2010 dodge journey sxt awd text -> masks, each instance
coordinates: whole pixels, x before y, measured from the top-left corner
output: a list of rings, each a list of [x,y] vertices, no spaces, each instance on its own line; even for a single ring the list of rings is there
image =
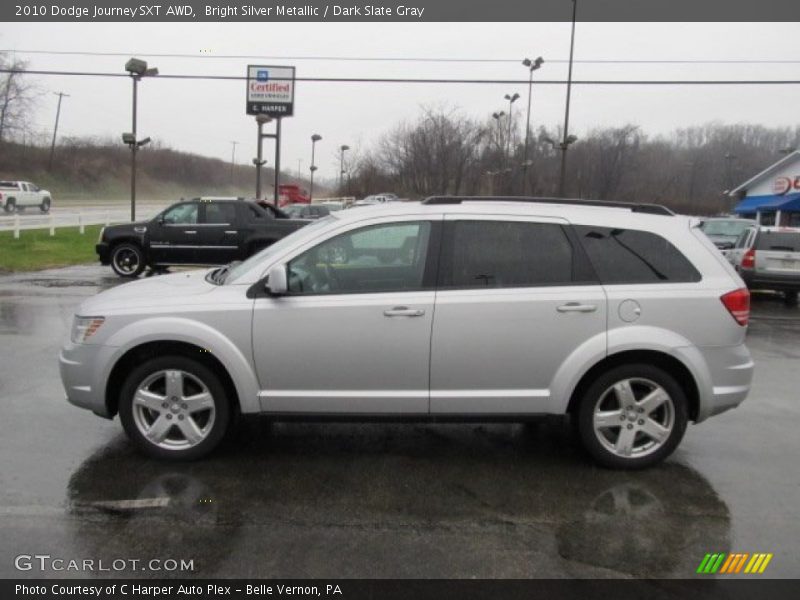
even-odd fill
[[[149,455],[186,460],[204,455],[217,446],[239,413],[264,413],[276,418],[296,417],[524,420],[543,414],[569,414],[587,451],[603,466],[626,468],[646,467],[667,457],[679,443],[689,422],[698,422],[740,404],[749,390],[754,365],[744,343],[749,313],[749,295],[743,282],[691,218],[675,215],[661,206],[542,199],[433,197],[421,203],[403,203],[336,213],[297,231],[244,262],[212,270],[177,273],[119,286],[86,300],[77,311],[71,336],[59,359],[68,401],[108,418],[118,414],[131,440]]]

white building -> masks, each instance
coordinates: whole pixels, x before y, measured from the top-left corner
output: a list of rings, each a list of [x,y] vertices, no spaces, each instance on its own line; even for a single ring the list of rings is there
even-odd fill
[[[793,227],[800,227],[800,151],[795,150],[783,158],[729,192],[729,196],[741,200],[733,210],[739,217],[756,219],[760,224]]]

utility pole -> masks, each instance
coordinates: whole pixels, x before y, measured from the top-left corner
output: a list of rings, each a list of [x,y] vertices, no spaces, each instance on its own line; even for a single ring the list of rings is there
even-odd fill
[[[572,0],[573,4],[570,50],[566,101],[563,140],[561,146],[562,155],[559,182],[559,188],[558,197],[564,197],[565,191],[565,178],[566,172],[567,152],[570,142],[568,142],[569,136],[568,127],[569,129],[569,116],[571,96],[571,90],[574,52],[574,44],[577,4],[577,0]]]
[[[54,152],[59,121],[61,104],[63,97],[69,97],[69,95],[62,92],[53,93],[58,96],[57,112],[56,115],[54,128],[49,158],[48,166],[48,170],[52,170],[53,164]]]

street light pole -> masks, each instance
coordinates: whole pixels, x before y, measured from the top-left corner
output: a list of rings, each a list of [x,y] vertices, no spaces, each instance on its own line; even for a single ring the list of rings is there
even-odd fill
[[[315,143],[319,141],[323,138],[318,134],[314,134],[311,136],[312,148],[311,160],[310,173],[310,181],[309,202],[313,202],[314,179],[314,175],[317,168],[315,164]]]
[[[132,88],[133,92],[132,97],[132,134],[135,142],[131,145],[131,189],[130,193],[131,197],[131,221],[135,222],[136,182],[136,174],[137,160],[136,160],[138,148],[135,141],[137,138],[137,108],[138,86],[139,77],[135,75],[131,74],[133,84]]]
[[[240,143],[237,141],[231,141],[232,148],[231,169],[231,183],[235,182],[234,181],[235,158],[236,146]]]
[[[526,126],[524,147],[523,168],[523,178],[522,193],[525,195],[528,183],[528,169],[530,165],[528,158],[530,130],[531,107],[532,101],[532,83],[533,71],[539,69],[544,61],[541,56],[532,61],[526,57],[521,63],[529,69],[529,81]]]
[[[274,184],[274,195],[273,193],[274,204],[277,208],[279,205],[279,192],[280,170],[280,152],[281,130],[281,117],[276,117],[275,152],[275,161]]]
[[[572,0],[573,4],[570,50],[565,114],[563,137],[563,141],[561,145],[562,156],[561,163],[559,181],[559,197],[564,197],[565,189],[565,178],[566,172],[567,152],[569,145],[567,141],[569,135],[568,131],[569,125],[569,116],[571,96],[572,73],[573,69],[574,43],[576,18],[577,4],[577,0]]]
[[[342,145],[340,148],[340,162],[339,185],[339,189],[341,193],[342,187],[344,171],[344,152],[350,149],[350,147],[346,145]]]
[[[139,80],[143,77],[150,77],[158,75],[158,69],[153,67],[149,68],[147,62],[136,58],[130,58],[125,65],[125,69],[129,74],[132,80],[132,131],[123,135],[123,142],[128,144],[131,149],[131,221],[135,221],[136,181],[137,155],[139,148],[150,142],[150,137],[138,141],[137,134],[137,110],[138,88]]]
[[[507,129],[508,129],[507,135],[506,146],[506,157],[508,163],[511,159],[510,152],[510,148],[512,127],[513,103],[520,97],[518,93],[514,93],[513,95],[506,94],[504,98],[509,101],[509,108]]]
[[[57,106],[57,110],[50,152],[48,166],[48,170],[52,170],[54,154],[54,150],[55,146],[58,127],[60,114],[61,103],[63,97],[69,97],[69,95],[62,92],[54,93],[59,97]]]

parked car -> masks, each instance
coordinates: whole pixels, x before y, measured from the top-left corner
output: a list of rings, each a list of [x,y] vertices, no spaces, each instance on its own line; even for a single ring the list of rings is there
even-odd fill
[[[716,217],[704,219],[700,227],[703,231],[720,250],[725,256],[732,249],[742,232],[757,224],[754,220],[729,217]]]
[[[324,201],[319,204],[326,207],[331,211],[336,211],[341,210],[345,208],[345,203],[341,201],[330,201]]]
[[[287,213],[291,218],[302,219],[318,219],[327,215],[330,213],[330,209],[326,206],[322,204],[290,204],[283,207],[283,211]]]
[[[800,229],[765,227],[757,227],[750,229],[741,236],[733,251],[734,265],[749,288],[782,291],[788,304],[797,304],[800,288]]]
[[[7,213],[12,213],[16,210],[22,211],[26,208],[31,207],[37,207],[43,213],[48,213],[52,204],[52,197],[49,191],[40,188],[32,183],[24,181],[6,181],[0,181],[0,207]]]
[[[119,414],[124,429],[140,450],[163,459],[195,459],[217,447],[238,413],[263,413],[275,418],[336,418],[528,420],[544,414],[567,414],[575,422],[584,446],[599,464],[617,468],[642,468],[663,460],[677,447],[689,422],[699,422],[741,404],[750,389],[753,363],[744,342],[749,316],[749,291],[691,217],[677,216],[661,206],[582,201],[435,197],[421,203],[398,203],[390,207],[336,212],[294,232],[241,264],[147,279],[111,289],[81,303],[59,360],[68,401],[110,419]],[[315,368],[296,369],[298,359]]]
[[[137,277],[146,267],[159,268],[174,265],[218,265],[247,258],[309,222],[305,220],[291,219],[274,207],[264,208],[243,199],[214,197],[210,198],[198,198],[174,204],[149,221],[105,227],[101,232],[96,251],[102,264],[111,266],[118,275],[125,277]]]
[[[384,204],[392,202],[399,202],[399,198],[397,195],[390,193],[370,195],[362,199],[354,202],[351,207],[367,206],[379,204]]]

